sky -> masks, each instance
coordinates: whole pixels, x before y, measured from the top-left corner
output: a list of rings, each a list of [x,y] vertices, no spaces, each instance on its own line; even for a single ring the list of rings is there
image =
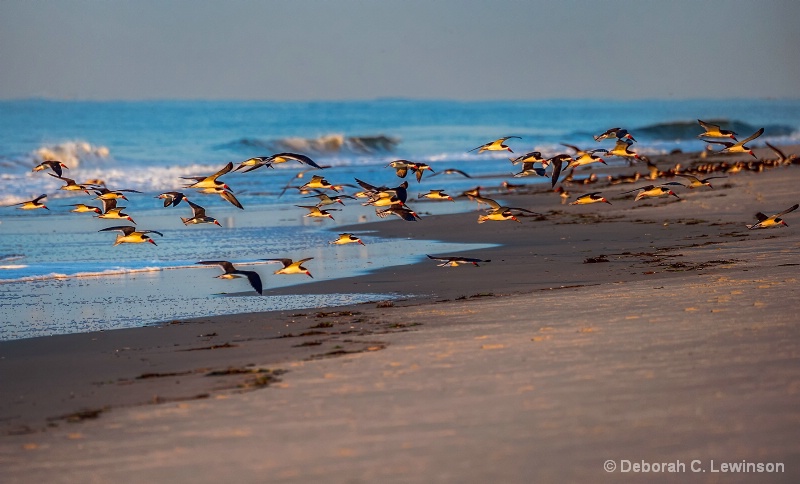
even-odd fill
[[[284,100],[347,100],[393,98],[476,100],[569,99],[800,98],[800,2],[793,0],[552,0],[332,0],[227,0],[223,1],[115,0],[0,0],[0,99],[44,98],[101,100],[199,99]]]

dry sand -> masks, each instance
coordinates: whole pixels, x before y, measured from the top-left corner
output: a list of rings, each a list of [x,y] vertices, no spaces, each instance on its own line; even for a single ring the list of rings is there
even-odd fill
[[[775,213],[798,202],[798,164],[757,173],[743,172],[715,182],[715,189],[679,189],[680,200],[634,201],[619,193],[648,182],[602,188],[568,187],[574,193],[602,190],[614,205],[566,206],[551,192],[497,196],[510,205],[527,207],[546,216],[477,225],[477,213],[425,217],[419,222],[375,223],[380,235],[503,244],[463,255],[492,260],[478,267],[439,268],[434,261],[385,269],[363,277],[318,282],[301,287],[304,292],[399,292],[415,296],[391,306],[373,303],[343,308],[217,317],[138,329],[51,337],[0,343],[0,464],[5,482],[597,482],[601,481],[796,482],[800,479],[800,284],[800,211],[785,216],[790,228],[747,231],[755,212]],[[719,473],[724,462],[783,463],[783,474]],[[682,463],[680,473],[620,473],[625,460],[635,463]],[[603,470],[608,459],[618,466],[614,473]],[[663,157],[658,165],[668,167],[676,157]],[[266,292],[289,293],[297,287]]]

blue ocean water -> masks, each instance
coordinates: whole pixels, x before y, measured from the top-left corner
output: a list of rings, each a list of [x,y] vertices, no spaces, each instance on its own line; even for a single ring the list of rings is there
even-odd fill
[[[427,101],[384,99],[354,102],[230,102],[202,101],[96,102],[29,100],[0,102],[0,293],[3,298],[0,312],[9,322],[0,329],[0,339],[73,331],[87,320],[97,320],[94,330],[106,323],[133,325],[190,315],[272,309],[267,297],[254,306],[250,298],[238,297],[239,307],[218,304],[220,299],[207,297],[216,292],[248,293],[247,282],[214,280],[215,268],[196,269],[198,259],[251,263],[260,258],[313,257],[315,278],[332,278],[417,260],[426,251],[436,251],[435,242],[404,241],[404,250],[397,251],[396,242],[362,235],[368,246],[330,246],[338,226],[376,220],[374,210],[350,199],[333,214],[335,220],[311,220],[296,205],[313,205],[315,201],[286,186],[305,182],[294,177],[305,167],[293,162],[244,173],[227,173],[223,178],[246,208],[242,212],[214,194],[193,196],[222,226],[184,226],[180,218],[192,215],[187,206],[164,208],[155,195],[166,190],[181,190],[187,176],[212,174],[227,163],[285,151],[304,153],[328,168],[321,172],[330,183],[352,185],[356,177],[376,185],[395,186],[402,181],[386,163],[399,158],[428,163],[436,171],[457,167],[474,177],[426,174],[421,183],[410,177],[410,199],[435,187],[454,195],[494,178],[496,185],[519,169],[508,162],[511,153],[480,153],[467,151],[502,136],[519,136],[507,142],[517,154],[538,149],[548,156],[568,151],[561,142],[588,148],[601,146],[591,137],[612,127],[623,126],[635,135],[637,153],[648,154],[703,150],[696,118],[717,121],[745,136],[764,126],[766,134],[753,143],[797,144],[800,139],[800,100],[493,101],[489,102]],[[99,204],[89,194],[58,190],[63,183],[45,171],[31,172],[32,167],[48,157],[62,160],[69,168],[63,174],[79,182],[101,178],[111,189],[137,189],[121,204],[142,229],[158,230],[164,237],[153,236],[158,246],[148,244],[112,246],[116,233],[97,231],[121,222],[94,218],[90,213],[70,213],[72,203]],[[137,313],[131,301],[105,306],[100,317],[86,315],[103,302],[83,286],[110,293],[123,285],[135,300],[151,302],[148,313]],[[158,274],[168,270],[171,282],[175,274],[190,274],[189,292],[145,291],[139,286],[159,287]],[[412,207],[422,213],[442,213],[475,209],[466,202],[417,203]],[[12,205],[46,193],[49,210],[22,211]],[[293,277],[270,277],[275,267],[252,266],[268,279],[267,286],[307,282]],[[80,309],[65,318],[55,307],[66,303]],[[57,302],[48,296],[59,289],[70,294]],[[542,182],[534,177],[514,180],[515,184]],[[461,248],[444,245],[439,252]],[[418,251],[407,249],[416,242]]]

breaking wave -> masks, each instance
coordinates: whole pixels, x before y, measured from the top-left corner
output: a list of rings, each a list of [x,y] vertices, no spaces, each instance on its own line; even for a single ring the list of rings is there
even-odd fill
[[[75,168],[86,162],[95,163],[109,159],[110,155],[110,151],[107,147],[95,145],[82,140],[73,140],[55,144],[45,145],[38,148],[31,153],[31,157],[35,165],[47,160],[57,160],[62,162],[71,168]]]
[[[311,154],[335,154],[339,153],[360,154],[388,153],[394,151],[400,142],[399,138],[384,135],[362,136],[346,136],[338,134],[330,134],[314,138],[289,137],[272,140],[265,140],[254,138],[244,138],[216,146],[215,149],[222,150],[230,150],[240,152],[251,152],[254,148],[277,152],[287,151]]]

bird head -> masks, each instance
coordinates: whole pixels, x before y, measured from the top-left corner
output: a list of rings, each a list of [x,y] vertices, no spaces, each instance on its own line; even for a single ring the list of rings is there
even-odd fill
[[[214,224],[220,226],[221,228],[221,224],[215,219],[213,222]]]

